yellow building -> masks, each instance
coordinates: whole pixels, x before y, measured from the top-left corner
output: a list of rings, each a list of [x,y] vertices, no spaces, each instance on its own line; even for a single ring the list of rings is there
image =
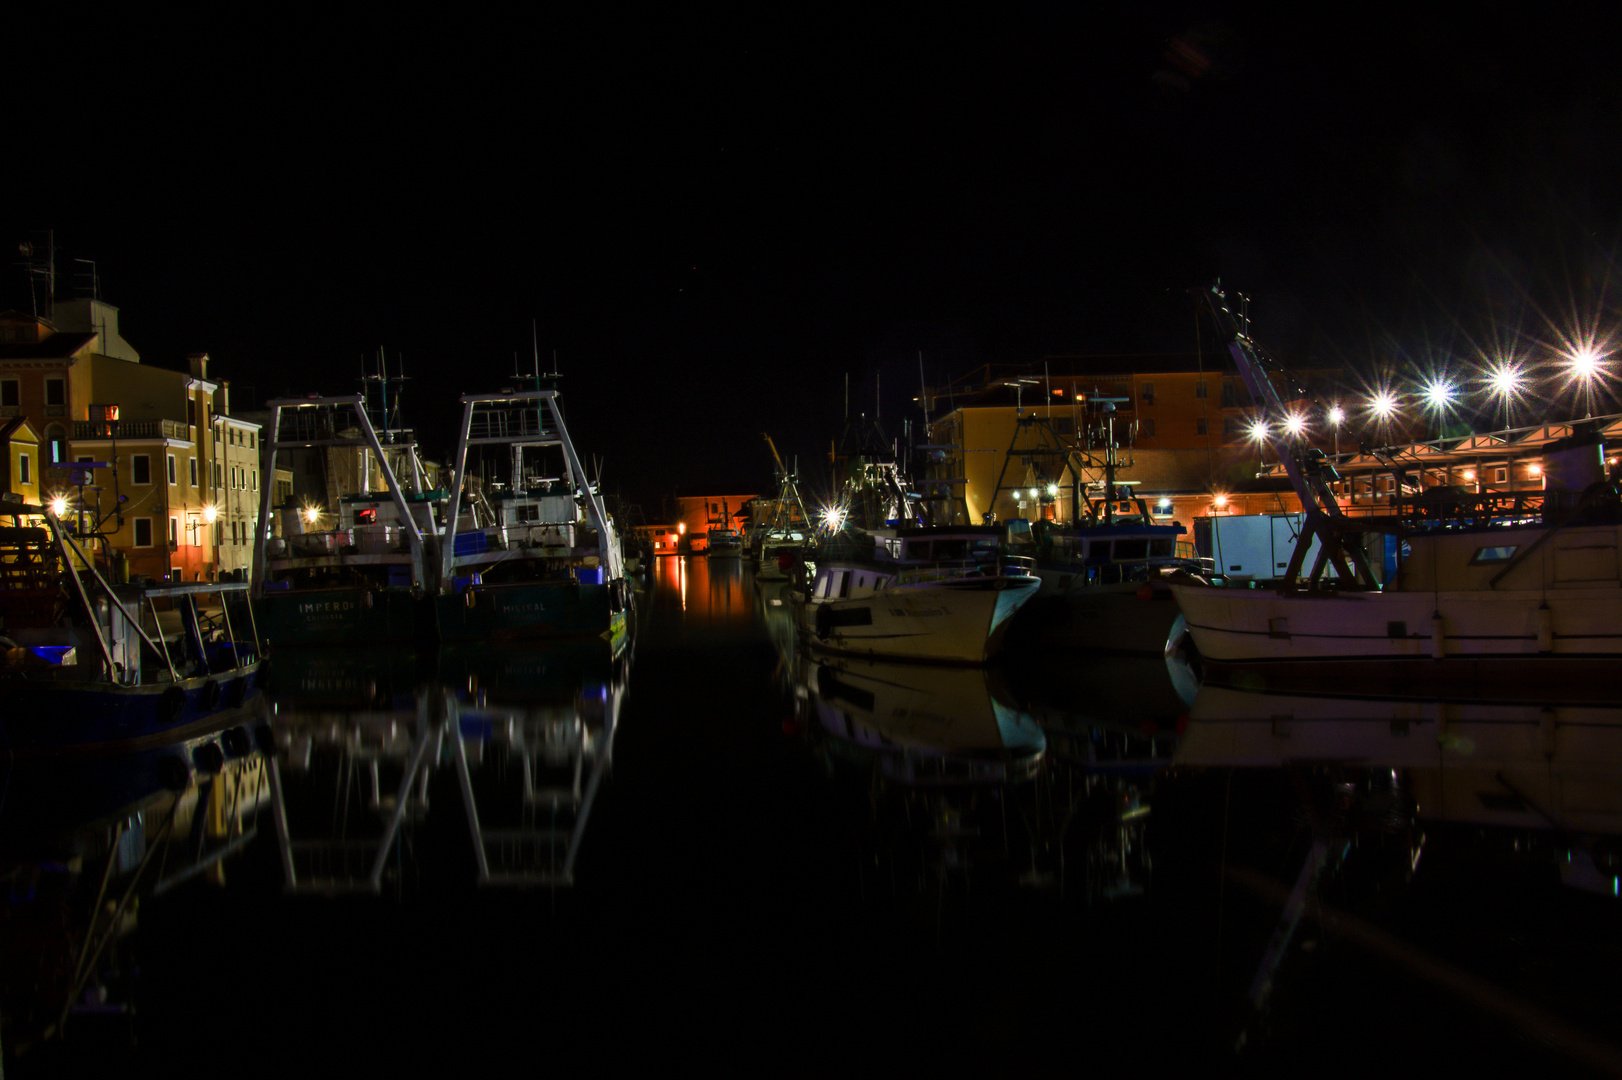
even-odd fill
[[[33,429],[23,417],[19,416],[0,422],[0,492],[18,497],[9,501],[19,501],[31,505],[39,505],[39,440]]]
[[[940,519],[974,523],[1015,518],[1068,522],[1085,513],[1085,500],[1100,496],[1113,458],[1117,485],[1132,487],[1163,523],[1181,522],[1192,536],[1194,518],[1216,513],[1259,513],[1300,508],[1287,486],[1264,474],[1264,453],[1249,431],[1254,412],[1239,377],[1194,357],[1159,356],[1051,357],[1035,368],[981,368],[966,379],[926,394],[930,420],[925,444],[919,448],[926,466],[916,480]],[[1320,400],[1333,399],[1334,372],[1295,373],[1305,391]],[[1298,387],[1291,387],[1286,399],[1301,399]]]
[[[132,573],[176,580],[208,580],[218,574],[217,536],[220,500],[225,488],[225,443],[213,437],[216,418],[229,413],[226,387],[209,379],[207,354],[189,356],[186,371],[148,366],[118,332],[118,309],[96,300],[56,301],[48,319],[15,312],[0,313],[0,415],[25,418],[41,436],[40,451],[47,460],[39,480],[41,498],[64,497],[108,549],[127,555]],[[90,472],[90,483],[74,484],[69,466]]]

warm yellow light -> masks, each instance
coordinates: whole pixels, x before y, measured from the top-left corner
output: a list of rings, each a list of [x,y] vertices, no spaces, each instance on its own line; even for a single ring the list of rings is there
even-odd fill
[[[685,534],[685,523],[683,522],[678,524],[678,534]]]
[[[1227,497],[1221,493],[1214,496],[1212,503],[1215,508],[1220,509],[1225,508],[1227,504]]]
[[[1475,479],[1475,473],[1471,470],[1465,470],[1462,474],[1463,480],[1472,481]]]
[[[49,505],[49,508],[53,516],[60,518],[67,514],[68,504],[65,496],[58,495],[52,498]]]
[[[1541,465],[1533,464],[1528,467],[1529,474],[1535,476],[1542,475]]]
[[[211,525],[216,521],[218,515],[218,511],[216,507],[211,505],[206,505],[203,509],[203,515],[206,522]]]
[[[320,515],[320,511],[316,508],[312,506],[303,509],[302,514],[304,521],[308,524],[314,525]]]

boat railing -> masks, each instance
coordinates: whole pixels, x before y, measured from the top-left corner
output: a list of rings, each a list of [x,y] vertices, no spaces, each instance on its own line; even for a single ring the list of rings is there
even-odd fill
[[[901,569],[896,576],[899,585],[916,585],[983,577],[1014,576],[1033,576],[1035,571],[1035,560],[1028,557],[1003,555],[991,560],[962,559],[937,562]]]

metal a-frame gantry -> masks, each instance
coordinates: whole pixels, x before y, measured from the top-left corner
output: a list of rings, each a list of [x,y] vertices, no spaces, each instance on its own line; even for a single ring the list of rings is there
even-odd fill
[[[407,504],[401,488],[365,408],[363,395],[313,396],[303,399],[273,399],[267,403],[273,411],[268,435],[267,476],[261,487],[261,502],[251,575],[253,597],[263,597],[266,547],[270,532],[275,462],[282,449],[315,448],[364,447],[374,452],[403,529],[409,541],[414,582],[424,584],[426,567],[425,540]],[[336,413],[345,408],[352,409],[362,436],[358,438],[341,435]],[[328,498],[336,500],[338,496],[329,483]],[[396,452],[404,448],[394,444]]]
[[[1321,450],[1306,445],[1300,436],[1289,433],[1289,414],[1271,378],[1270,367],[1249,335],[1246,321],[1230,312],[1222,289],[1214,285],[1200,293],[1226,337],[1228,348],[1265,425],[1267,437],[1303,507],[1305,521],[1283,579],[1283,589],[1295,589],[1314,538],[1319,541],[1318,553],[1307,577],[1307,589],[1317,589],[1327,568],[1333,567],[1341,580],[1360,590],[1379,591],[1380,584],[1362,544],[1355,541],[1367,532],[1382,530],[1383,523],[1364,518],[1353,519],[1344,514],[1328,485],[1337,475]]]

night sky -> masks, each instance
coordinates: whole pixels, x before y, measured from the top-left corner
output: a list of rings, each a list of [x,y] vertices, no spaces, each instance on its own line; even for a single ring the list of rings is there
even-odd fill
[[[1486,3],[1446,14],[1350,7],[1295,21],[1193,5],[1103,4],[1034,14],[905,20],[821,7],[646,13],[617,8],[598,22],[549,6],[519,17],[441,8],[434,19],[355,21],[278,8],[259,23],[86,19],[22,26],[3,74],[8,115],[0,236],[6,245],[53,228],[63,271],[94,258],[104,299],[121,307],[123,332],[148,362],[180,367],[188,351],[208,350],[240,407],[271,395],[353,392],[363,359],[381,348],[412,377],[402,404],[431,455],[448,452],[457,394],[510,385],[515,353],[529,370],[532,321],[544,359],[556,352],[573,433],[582,453],[605,459],[604,487],[651,504],[663,493],[769,488],[765,430],[809,472],[840,427],[846,374],[859,408],[897,420],[918,388],[920,349],[931,382],[982,363],[1033,362],[1052,354],[1192,350],[1196,323],[1188,287],[1217,277],[1254,297],[1255,333],[1285,360],[1408,371],[1465,361],[1501,338],[1546,345],[1584,319],[1603,331],[1617,314],[1622,77],[1612,51],[1619,19],[1582,10]],[[0,305],[27,306],[23,274],[5,270]]]

